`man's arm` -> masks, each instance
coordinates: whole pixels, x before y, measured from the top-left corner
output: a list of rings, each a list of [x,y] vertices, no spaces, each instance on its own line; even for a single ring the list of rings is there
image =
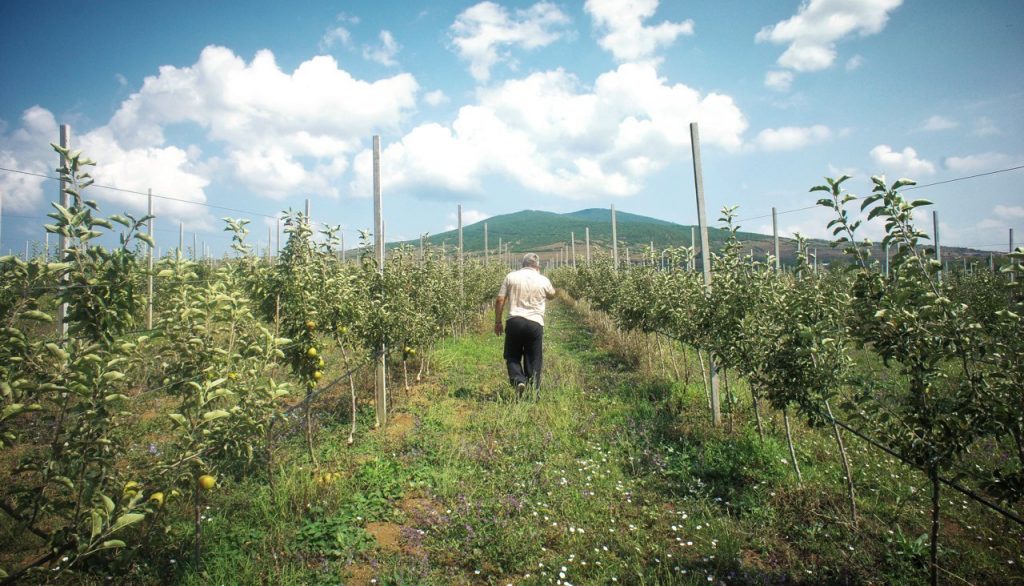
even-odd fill
[[[551,287],[549,290],[545,291],[546,298],[549,300],[555,299],[556,295],[556,291],[554,287]]]
[[[495,324],[494,329],[495,335],[500,336],[503,332],[503,327],[502,318],[506,301],[506,297],[500,295],[496,298],[495,305]]]

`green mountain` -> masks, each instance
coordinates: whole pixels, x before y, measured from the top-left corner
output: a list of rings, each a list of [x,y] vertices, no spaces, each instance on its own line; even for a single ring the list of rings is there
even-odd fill
[[[533,210],[528,210],[497,216],[463,227],[464,249],[468,255],[482,253],[484,248],[484,225],[487,225],[488,247],[495,252],[500,242],[510,244],[509,250],[516,252],[536,251],[540,253],[557,250],[562,246],[569,246],[574,235],[578,254],[584,254],[585,237],[588,227],[592,249],[607,251],[611,245],[611,217],[609,209],[593,208],[565,214]],[[691,242],[691,227],[641,215],[616,211],[616,227],[620,247],[631,247],[638,251],[652,242],[658,250],[670,246],[689,246]],[[458,245],[457,229],[427,236],[426,243],[438,247],[444,245],[449,251]],[[709,233],[713,248],[718,247],[728,234],[723,230],[712,228]],[[740,236],[743,240],[764,240],[766,236],[741,231]],[[418,246],[418,240],[398,244]]]
[[[589,227],[592,254],[609,254],[611,249],[611,215],[609,208],[591,208],[563,214],[534,210],[527,210],[497,216],[463,227],[464,251],[469,256],[484,256],[484,226],[487,225],[488,247],[493,255],[500,245],[510,244],[508,250],[513,253],[538,252],[544,260],[556,259],[563,246],[568,250],[573,236],[575,237],[577,258],[585,257],[585,234]],[[701,244],[697,226],[683,225],[651,217],[615,210],[620,255],[624,258],[628,248],[631,260],[638,261],[641,249],[652,244],[659,253],[666,247],[691,246],[691,227],[695,234],[698,251]],[[745,254],[753,253],[756,259],[763,261],[774,251],[773,236],[741,231],[736,234],[743,244]],[[847,260],[840,248],[832,248],[827,240],[808,240],[808,247],[821,263]],[[424,242],[433,247],[444,247],[449,255],[458,248],[458,231],[452,230],[427,236]],[[944,258],[972,262],[987,262],[988,253],[976,250],[943,247]],[[791,238],[780,238],[780,261],[786,265],[795,264],[797,243]],[[729,234],[723,229],[712,227],[708,230],[711,250],[720,250]],[[419,247],[419,239],[389,244],[389,248],[405,245]],[[876,243],[872,254],[879,259],[883,253]]]

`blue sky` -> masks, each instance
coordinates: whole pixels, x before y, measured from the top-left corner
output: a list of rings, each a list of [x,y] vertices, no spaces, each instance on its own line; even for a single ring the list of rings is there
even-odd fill
[[[737,205],[744,229],[769,232],[771,206],[793,211],[815,203],[808,189],[827,175],[852,174],[851,192],[866,193],[870,176],[909,177],[928,184],[1024,165],[1024,13],[1018,0],[899,0],[721,1],[593,0],[570,2],[219,2],[9,1],[0,4],[0,167],[52,175],[58,124],[71,124],[73,145],[97,160],[96,183],[252,212],[253,237],[263,240],[279,211],[311,201],[314,220],[345,226],[347,243],[371,223],[371,135],[381,135],[386,236],[393,241],[453,227],[456,205],[462,203],[466,223],[527,208],[561,212],[613,204],[619,209],[688,224],[696,222],[688,123],[699,122],[708,208]],[[1024,241],[1023,168],[921,189],[913,194],[936,202],[944,243],[1004,250],[1009,227]],[[2,249],[24,250],[25,240],[42,240],[41,224],[57,191],[54,181],[0,170],[3,210]],[[247,215],[163,198],[157,201],[157,236],[163,247],[176,246],[179,221],[219,254],[228,242],[219,217]],[[825,237],[827,213],[807,209],[780,215],[780,230]],[[145,210],[145,197],[95,188],[91,194],[107,213]],[[864,236],[878,237],[879,226],[867,226]]]

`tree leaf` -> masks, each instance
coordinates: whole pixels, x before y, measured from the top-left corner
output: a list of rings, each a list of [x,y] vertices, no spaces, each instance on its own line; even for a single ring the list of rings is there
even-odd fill
[[[140,522],[145,518],[145,514],[141,513],[126,513],[118,518],[113,525],[110,532],[113,533],[133,524]]]
[[[207,412],[202,415],[204,422],[208,422],[225,417],[227,417],[231,414],[228,411],[221,409]]]

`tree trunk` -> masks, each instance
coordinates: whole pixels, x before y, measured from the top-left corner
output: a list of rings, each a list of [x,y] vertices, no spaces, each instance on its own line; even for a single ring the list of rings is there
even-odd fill
[[[788,408],[783,408],[784,422],[787,441],[791,457],[792,463],[798,479],[798,484],[802,486],[802,475],[799,466],[792,437],[790,424],[788,414]]]
[[[844,444],[839,427],[835,420],[828,400],[824,401],[829,417],[832,421],[835,437],[839,450],[847,482],[848,493],[851,509],[851,519],[854,526],[858,524],[855,496],[854,484],[846,450]]]
[[[701,350],[698,348],[697,352],[700,364],[701,376],[706,396],[709,412],[713,409],[709,384],[706,372],[705,364]]]
[[[734,433],[734,416],[733,412],[734,402],[731,389],[729,385],[728,372],[728,368],[723,368],[723,381],[725,388],[725,393],[728,403],[728,413],[729,433]]]
[[[311,392],[307,390],[305,410],[305,432],[307,447],[311,462],[314,468],[319,468],[315,453],[313,442],[312,408]]]
[[[197,574],[202,571],[201,564],[201,536],[202,532],[201,525],[201,515],[202,511],[201,502],[201,489],[198,478],[193,477],[194,489],[194,535],[193,564]]]
[[[937,586],[938,567],[937,559],[940,513],[940,484],[937,466],[933,465],[929,468],[929,474],[932,485],[932,517],[931,532],[930,555],[930,585]]]
[[[763,446],[764,440],[764,433],[760,411],[759,406],[759,397],[754,385],[751,383],[751,395],[755,416],[756,424],[760,442]]]

